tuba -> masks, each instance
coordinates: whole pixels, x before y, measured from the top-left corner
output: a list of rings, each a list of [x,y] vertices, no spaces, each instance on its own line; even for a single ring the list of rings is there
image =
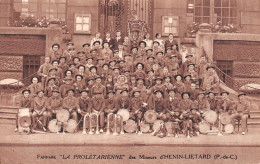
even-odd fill
[[[88,116],[89,120],[89,125],[90,123],[90,116],[88,112],[84,117],[83,120],[83,130],[82,134],[86,134],[86,119]],[[89,126],[90,128],[90,125]]]
[[[96,130],[95,134],[100,134],[99,129],[99,114],[93,113],[91,114],[90,115],[90,124],[89,128],[90,128],[89,134],[91,135],[94,134],[92,131],[93,126],[92,123],[93,116],[96,116],[97,120],[96,121]]]

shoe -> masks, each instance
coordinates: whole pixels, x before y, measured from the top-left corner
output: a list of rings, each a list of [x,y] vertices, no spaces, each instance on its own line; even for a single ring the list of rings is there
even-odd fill
[[[16,128],[15,127],[14,132],[17,132],[18,130],[18,128]]]
[[[245,132],[240,133],[243,135],[245,135]]]
[[[199,136],[201,134],[198,132],[196,132],[197,136]]]
[[[100,129],[100,133],[103,133],[103,129]]]
[[[176,138],[180,137],[176,134],[175,137]]]
[[[187,137],[187,138],[191,138],[189,134]]]

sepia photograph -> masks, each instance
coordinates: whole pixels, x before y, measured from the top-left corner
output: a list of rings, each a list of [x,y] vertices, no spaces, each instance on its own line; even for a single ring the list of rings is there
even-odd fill
[[[193,164],[260,164],[260,0],[0,0],[0,164],[18,164],[101,163],[107,164],[126,163],[156,164],[160,163]]]

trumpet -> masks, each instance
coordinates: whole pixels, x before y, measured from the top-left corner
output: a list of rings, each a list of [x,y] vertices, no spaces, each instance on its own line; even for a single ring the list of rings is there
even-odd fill
[[[86,119],[88,116],[89,120],[89,128],[90,126],[90,114],[88,113],[84,116],[83,121],[83,130],[82,134],[86,134]],[[90,130],[91,132],[91,129]]]

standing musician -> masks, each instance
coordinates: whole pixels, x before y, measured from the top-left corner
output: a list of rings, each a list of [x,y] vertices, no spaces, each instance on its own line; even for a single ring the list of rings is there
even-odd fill
[[[24,89],[22,92],[22,96],[19,102],[19,109],[22,108],[29,108],[29,116],[31,120],[32,117],[33,103],[33,99],[30,95],[31,91],[28,89]],[[16,129],[15,127],[14,132],[17,132],[18,130],[18,113],[16,116]]]
[[[242,133],[240,134],[245,135],[246,129],[246,121],[248,117],[250,104],[246,99],[246,97],[245,99],[246,94],[242,92],[238,94],[238,97],[239,101],[235,103],[233,113],[231,116],[231,121],[234,127],[235,127],[235,121],[236,119],[241,120],[242,132]]]
[[[63,103],[63,109],[65,109],[69,111],[70,115],[70,117],[77,122],[78,122],[77,112],[79,108],[79,105],[78,100],[74,95],[74,91],[75,93],[74,89],[68,89],[66,92],[67,96],[64,98]]]

